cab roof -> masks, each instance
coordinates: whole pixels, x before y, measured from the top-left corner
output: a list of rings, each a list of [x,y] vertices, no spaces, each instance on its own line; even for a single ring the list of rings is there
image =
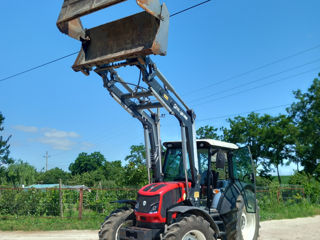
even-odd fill
[[[212,139],[198,139],[196,140],[198,147],[202,144],[200,143],[205,144],[203,145],[207,147],[209,146],[222,148],[227,149],[234,150],[240,148],[235,144],[226,142]],[[181,146],[181,141],[167,141],[169,142],[164,142],[163,146],[164,145],[166,147],[171,147],[168,145],[172,144],[171,145],[179,147]]]

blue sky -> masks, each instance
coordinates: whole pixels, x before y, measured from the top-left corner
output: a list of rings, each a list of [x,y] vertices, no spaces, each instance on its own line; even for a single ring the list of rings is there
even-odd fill
[[[297,0],[217,0],[171,18],[170,26],[168,55],[164,57],[157,56],[153,58],[161,71],[183,97],[185,101],[197,114],[197,127],[208,124],[217,127],[226,126],[225,116],[260,109],[267,109],[260,113],[276,114],[285,112],[285,106],[274,108],[272,107],[289,104],[294,100],[292,91],[298,89],[306,90],[320,70],[320,45],[319,16],[320,1],[316,0],[301,1]],[[26,161],[40,169],[45,166],[44,152],[49,151],[49,168],[58,167],[66,169],[80,152],[101,151],[108,160],[123,160],[128,153],[130,145],[143,143],[143,131],[139,122],[131,117],[113,100],[102,86],[102,80],[94,73],[88,77],[72,71],[71,66],[75,60],[74,56],[28,73],[0,82],[0,110],[6,118],[4,126],[6,136],[12,134],[11,145],[12,157]],[[63,1],[22,1],[12,0],[3,2],[0,18],[2,32],[0,42],[2,47],[0,79],[32,67],[79,50],[80,43],[60,33],[55,24]],[[91,27],[123,17],[139,11],[135,1],[131,0],[87,17],[83,19],[85,27]],[[176,120],[167,114],[162,120],[162,141],[179,139],[179,128]],[[167,5],[171,14],[202,1],[188,0],[167,0]],[[119,71],[121,76],[128,81],[135,82],[138,76],[136,72],[129,69]],[[287,57],[291,57],[253,72],[251,70]],[[285,175],[293,170],[289,167],[284,167],[280,171]]]

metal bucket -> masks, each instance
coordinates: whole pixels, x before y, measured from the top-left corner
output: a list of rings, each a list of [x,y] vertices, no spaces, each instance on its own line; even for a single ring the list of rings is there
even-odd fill
[[[146,11],[112,22],[108,23],[86,30],[85,31],[80,21],[80,17],[102,9],[118,3],[126,1],[127,0],[64,0],[64,2],[57,23],[59,30],[73,38],[82,41],[82,47],[73,67],[74,71],[82,71],[87,74],[92,67],[119,61],[139,56],[144,56],[152,54],[162,55],[166,55],[168,38],[169,18],[169,13],[165,4],[160,5],[159,0],[137,0],[137,4]]]

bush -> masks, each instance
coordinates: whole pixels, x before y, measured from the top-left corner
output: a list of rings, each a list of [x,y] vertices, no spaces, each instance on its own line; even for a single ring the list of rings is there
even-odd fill
[[[47,216],[55,216],[59,215],[59,192],[56,190],[46,190],[48,191],[32,189],[24,190],[13,190],[2,190],[0,193],[0,215],[18,215]]]
[[[297,172],[292,176],[290,177],[289,182],[291,184],[300,185],[304,188],[306,197],[311,203],[320,204],[320,182],[319,182],[312,176],[304,172]]]

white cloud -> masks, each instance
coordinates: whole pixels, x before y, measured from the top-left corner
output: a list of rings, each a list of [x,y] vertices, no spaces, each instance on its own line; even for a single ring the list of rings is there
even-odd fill
[[[81,142],[81,150],[88,150],[95,146],[95,145],[89,142]]]
[[[33,126],[15,125],[17,126],[13,126],[13,130],[14,129],[25,132],[33,133],[38,132],[38,128]]]
[[[42,138],[38,139],[38,141],[44,144],[50,145],[53,149],[60,150],[65,150],[63,151],[71,150],[73,146],[77,144],[78,143],[70,139],[77,138],[81,137],[78,133],[71,131],[64,131],[51,128],[43,128],[45,129],[41,129],[43,136]]]
[[[32,139],[33,143],[34,141],[51,146],[53,149],[66,151],[76,147],[80,149],[89,149],[93,147],[94,145],[88,142],[84,141],[77,141],[74,139],[82,137],[79,134],[73,131],[65,131],[52,128],[40,128],[32,126],[16,125],[17,126],[13,126],[13,128],[19,131],[21,131],[29,133],[35,133],[39,136],[37,137]]]
[[[46,137],[39,139],[39,142],[50,145],[53,149],[60,150],[70,150],[76,143],[66,138],[55,138]]]
[[[77,138],[81,136],[75,132],[71,132],[63,131],[55,129],[48,129],[44,132],[44,136],[50,138]]]

